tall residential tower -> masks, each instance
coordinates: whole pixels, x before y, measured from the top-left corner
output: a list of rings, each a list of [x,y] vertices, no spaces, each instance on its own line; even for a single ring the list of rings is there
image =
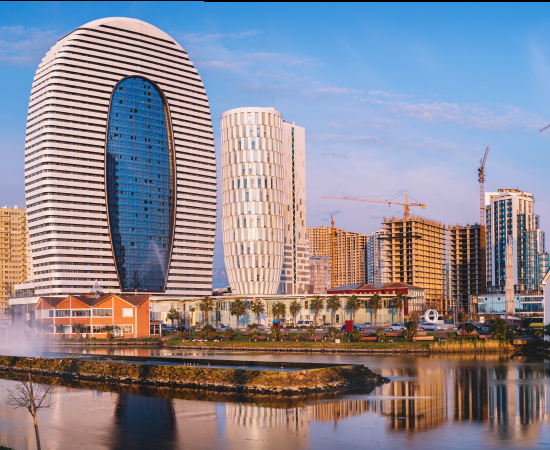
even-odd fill
[[[281,113],[271,108],[251,108],[235,108],[225,112],[221,115],[222,177],[222,221],[225,265],[229,282],[234,293],[241,295],[274,295],[278,290],[283,266],[284,248],[284,212],[283,179],[284,175],[283,138],[283,122]]]
[[[37,296],[87,293],[96,280],[106,292],[143,291],[183,296],[199,296],[211,293],[213,256],[216,222],[216,159],[209,103],[203,83],[187,53],[172,37],[155,27],[139,20],[126,18],[106,18],[87,23],[59,40],[41,61],[33,82],[28,114],[25,154],[25,185],[29,231]]]

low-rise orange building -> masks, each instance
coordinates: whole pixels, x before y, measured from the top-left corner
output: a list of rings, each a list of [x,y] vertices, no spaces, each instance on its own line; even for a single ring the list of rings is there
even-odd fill
[[[103,327],[108,325],[116,327],[113,335],[118,337],[137,338],[145,338],[150,337],[151,333],[150,329],[151,325],[150,321],[149,302],[150,295],[146,294],[129,295],[123,294],[91,294],[64,297],[40,297],[35,307],[35,320],[49,324],[48,333],[57,334],[57,325],[65,325],[63,333],[68,336],[77,336],[72,324],[80,323],[85,326],[86,330],[81,332],[88,337],[106,338],[107,334]]]

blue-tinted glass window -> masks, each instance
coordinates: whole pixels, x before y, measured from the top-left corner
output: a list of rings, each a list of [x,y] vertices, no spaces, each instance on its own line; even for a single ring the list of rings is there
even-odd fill
[[[107,196],[111,234],[117,267],[122,289],[126,291],[163,291],[168,265],[170,222],[170,156],[168,144],[167,122],[161,97],[153,85],[141,78],[128,78],[117,86],[113,95],[109,118],[107,148]]]

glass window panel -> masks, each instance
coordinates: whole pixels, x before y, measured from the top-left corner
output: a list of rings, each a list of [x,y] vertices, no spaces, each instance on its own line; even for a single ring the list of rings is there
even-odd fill
[[[170,233],[170,164],[168,144],[167,122],[160,93],[148,82],[137,77],[126,79],[118,85],[124,89],[116,89],[113,95],[112,106],[122,100],[124,105],[119,108],[127,122],[126,133],[114,135],[115,120],[120,121],[114,114],[110,114],[107,147],[107,185],[109,216],[115,259],[122,289],[128,291],[134,290],[158,292],[163,292],[168,266],[168,237]],[[132,108],[128,107],[131,98]],[[120,158],[121,153],[128,156]],[[152,197],[149,192],[157,194]]]

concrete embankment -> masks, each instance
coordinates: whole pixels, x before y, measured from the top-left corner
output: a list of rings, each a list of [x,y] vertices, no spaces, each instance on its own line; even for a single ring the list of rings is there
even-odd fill
[[[107,360],[93,361],[74,358],[51,359],[45,358],[28,358],[8,356],[0,356],[0,371],[15,373],[30,373],[50,377],[58,377],[66,379],[155,386],[164,386],[223,391],[282,395],[294,395],[312,392],[322,392],[339,391],[380,386],[388,382],[387,378],[378,375],[361,365],[299,364],[306,369],[286,372],[248,369],[239,369],[236,361],[210,360],[217,365],[229,364],[236,367],[223,369],[178,365],[146,364],[147,359],[138,358],[116,357],[126,362],[116,362]],[[283,363],[290,367],[297,367],[297,364]]]

